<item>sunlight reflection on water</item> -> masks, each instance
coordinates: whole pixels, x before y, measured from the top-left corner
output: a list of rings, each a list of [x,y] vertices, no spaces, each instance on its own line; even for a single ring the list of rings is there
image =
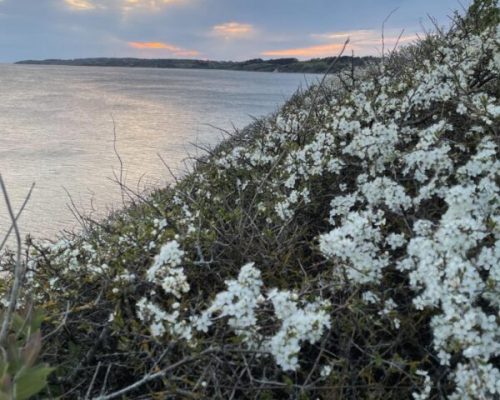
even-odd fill
[[[156,154],[160,154],[176,173],[182,173],[182,161],[188,154],[197,152],[191,143],[216,144],[221,138],[221,132],[208,125],[229,129],[233,125],[241,129],[253,119],[272,112],[300,87],[316,80],[317,76],[313,75],[191,70],[176,70],[0,65],[0,172],[6,181],[15,209],[20,206],[32,182],[36,182],[36,188],[20,223],[23,235],[29,232],[36,236],[51,237],[62,229],[71,229],[77,225],[68,207],[69,202],[68,192],[79,209],[88,212],[95,208],[95,215],[104,215],[109,208],[121,206],[121,197],[118,185],[112,181],[114,171],[118,171],[119,164],[113,150],[113,118],[116,126],[118,152],[123,159],[127,184],[135,188],[140,180],[140,189],[166,184],[171,178]],[[5,206],[0,204],[0,238],[9,226]]]

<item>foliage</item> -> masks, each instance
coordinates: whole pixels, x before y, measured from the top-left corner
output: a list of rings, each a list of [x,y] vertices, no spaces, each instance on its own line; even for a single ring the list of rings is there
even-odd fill
[[[500,22],[500,11],[497,0],[474,0],[467,12],[465,24],[470,24],[477,34],[488,27],[498,25]]]
[[[42,340],[40,328],[43,318],[43,314],[32,310],[26,318],[18,314],[14,315],[11,331],[5,346],[2,350],[0,360],[0,399],[5,400],[25,400],[30,398],[38,393],[46,387],[47,383],[47,378],[53,369],[44,364],[38,364],[37,361],[41,348]]]
[[[341,73],[334,79],[293,97],[278,113],[259,121],[220,145],[197,163],[175,186],[155,191],[104,221],[94,221],[90,231],[52,243],[32,242],[29,283],[32,295],[50,317],[43,329],[54,332],[47,341],[44,359],[59,367],[49,382],[51,392],[62,397],[109,396],[126,394],[130,398],[400,398],[494,399],[499,396],[500,201],[498,152],[500,107],[500,31],[497,23],[488,23],[477,32],[476,18],[493,13],[497,2],[485,2],[474,18],[458,16],[449,32],[438,32],[362,71]],[[53,331],[62,322],[54,316],[66,314],[64,329]]]

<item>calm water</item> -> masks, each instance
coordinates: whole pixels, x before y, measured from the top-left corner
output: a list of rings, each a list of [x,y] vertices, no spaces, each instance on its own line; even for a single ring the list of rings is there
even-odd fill
[[[88,212],[95,209],[95,215],[103,215],[111,208],[120,207],[121,197],[117,184],[112,182],[113,171],[119,171],[119,164],[113,152],[113,118],[116,126],[117,147],[125,166],[126,183],[131,187],[145,188],[164,184],[172,179],[156,154],[160,154],[178,175],[182,173],[183,161],[189,154],[196,154],[195,144],[214,144],[222,138],[221,133],[208,124],[229,130],[232,125],[242,129],[254,117],[262,116],[276,110],[294,91],[317,79],[314,75],[214,71],[32,66],[0,65],[0,172],[6,181],[15,209],[20,206],[32,182],[37,184],[29,204],[20,221],[23,234],[31,233],[37,236],[50,237],[62,229],[73,229],[77,224],[68,207],[70,201],[66,190],[80,209]],[[0,240],[9,226],[5,206],[0,201]]]

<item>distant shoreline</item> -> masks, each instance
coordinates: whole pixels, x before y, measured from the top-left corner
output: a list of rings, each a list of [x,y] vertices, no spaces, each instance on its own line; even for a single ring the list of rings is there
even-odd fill
[[[14,63],[25,65],[50,65],[100,67],[154,68],[165,69],[193,69],[265,72],[306,73],[325,73],[335,57],[313,59],[306,61],[300,61],[295,58],[287,58],[263,60],[264,59],[254,59],[240,62],[232,61],[218,61],[183,59],[151,59],[129,58],[91,58],[69,59],[23,60]],[[334,65],[331,72],[335,72],[350,67],[363,67],[370,63],[377,62],[378,58],[369,56],[365,57],[360,57],[342,56]]]

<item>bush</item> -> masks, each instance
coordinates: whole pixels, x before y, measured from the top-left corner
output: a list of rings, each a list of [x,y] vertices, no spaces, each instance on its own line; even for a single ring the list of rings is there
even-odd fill
[[[43,358],[58,367],[49,385],[52,393],[63,397],[136,398],[364,398],[368,399],[409,398],[493,399],[500,395],[499,348],[500,249],[498,132],[500,59],[498,22],[493,18],[498,2],[483,2],[464,17],[457,16],[451,31],[430,36],[356,75],[342,74],[337,79],[294,96],[277,114],[262,120],[222,144],[194,166],[193,171],[174,186],[153,192],[149,197],[98,223],[87,233],[52,243],[31,243],[31,291],[47,315],[61,315],[70,304],[66,324],[48,339]],[[43,328],[53,331],[57,318]]]

